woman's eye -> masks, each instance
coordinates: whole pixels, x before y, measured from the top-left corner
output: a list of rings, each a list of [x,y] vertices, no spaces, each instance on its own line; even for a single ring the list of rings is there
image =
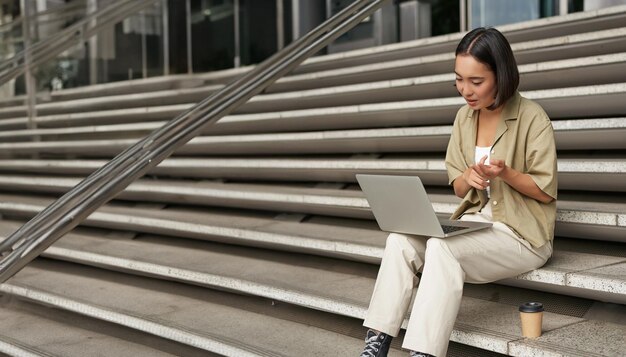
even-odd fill
[[[472,82],[473,84],[478,86],[479,85],[483,83],[481,82]]]

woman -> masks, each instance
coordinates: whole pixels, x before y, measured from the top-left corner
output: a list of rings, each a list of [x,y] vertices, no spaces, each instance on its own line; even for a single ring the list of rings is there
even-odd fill
[[[542,266],[551,255],[555,220],[557,191],[555,142],[550,120],[541,107],[518,94],[519,73],[510,45],[500,32],[492,28],[478,28],[468,33],[457,46],[455,59],[456,87],[467,103],[457,113],[445,160],[450,183],[462,201],[451,219],[492,222],[491,228],[443,239],[392,233],[388,237],[380,269],[364,325],[369,328],[362,357],[386,356],[392,337],[397,336],[411,300],[413,288],[418,282],[417,271],[423,269],[402,347],[411,351],[410,356],[445,356],[462,297],[463,283],[487,283],[506,278],[510,278]]]

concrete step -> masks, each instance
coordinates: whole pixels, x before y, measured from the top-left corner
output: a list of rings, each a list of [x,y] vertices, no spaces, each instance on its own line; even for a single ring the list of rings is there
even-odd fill
[[[356,182],[355,175],[360,173],[420,176],[425,185],[448,186],[448,180],[444,159],[440,156],[396,156],[388,155],[383,158],[336,158],[267,158],[263,157],[247,158],[171,158],[164,161],[148,174],[161,177],[234,180],[261,181],[343,182],[352,183]],[[595,157],[567,157],[558,159],[559,190],[577,190],[626,192],[626,159],[618,158],[599,158]],[[0,174],[0,187],[11,187],[13,182],[30,185],[38,179],[11,175],[17,172],[69,175],[88,175],[106,164],[105,160],[36,160],[0,160],[0,171],[7,174]]]
[[[387,61],[349,67],[319,71],[285,77],[275,83],[267,92],[269,93],[273,90],[282,92],[294,90],[309,89],[404,78],[409,74],[432,75],[450,73],[454,67],[454,50],[447,52],[424,56],[417,56],[405,59]],[[626,51],[626,26],[602,31],[548,38],[519,43],[513,43],[511,47],[514,53],[518,65],[533,64],[540,62],[561,60],[582,57],[606,55]]]
[[[229,184],[210,182],[197,182],[192,184],[188,181],[158,180],[138,180],[115,198],[121,200],[152,202],[201,206],[226,207],[281,212],[291,212],[353,218],[373,219],[368,203],[358,188],[342,190],[338,189],[305,187],[301,186],[250,184]],[[622,199],[613,195],[606,197],[597,195],[575,196],[569,200],[566,195],[561,195],[557,205],[558,209],[557,213],[556,232],[561,236],[624,242],[626,223],[626,206]],[[24,176],[9,181],[3,187],[3,191],[57,194],[65,193],[80,181],[74,178],[29,177]],[[445,194],[439,193],[430,195],[434,210],[443,215],[450,215],[458,205],[460,200],[446,190]]]
[[[181,89],[199,87],[206,84],[201,78],[202,74],[176,74],[174,75],[162,76],[121,81],[97,84],[74,88],[70,88],[43,93],[38,93],[37,100],[38,103],[56,102],[94,97],[102,97],[126,94],[132,94],[175,89]],[[0,108],[24,105],[26,95],[18,95],[13,97],[0,99]]]
[[[278,90],[291,92],[256,96],[233,113],[247,113],[314,108],[343,105],[369,104],[395,100],[427,99],[456,95],[455,90],[448,83],[453,82],[454,52],[398,61],[392,61],[304,75],[285,77],[274,85]],[[624,72],[624,55],[619,51],[626,51],[626,27],[581,35],[572,35],[538,41],[520,43],[512,45],[519,65],[528,64],[519,68],[522,78],[520,90],[528,90],[620,82],[626,79],[619,74]],[[69,100],[37,104],[38,115],[47,115],[151,106],[196,103],[222,87],[222,85],[210,85],[197,88],[175,89]],[[26,106],[0,108],[0,118],[13,118],[26,115]],[[418,73],[429,76],[407,79],[407,74]],[[321,88],[316,90],[302,91],[302,89]],[[572,45],[576,47],[575,51],[571,50]],[[586,71],[576,70],[582,68]]]
[[[454,83],[453,64],[443,74],[414,77],[406,77],[414,73],[429,73],[402,68],[398,70],[401,77],[389,77],[382,75],[374,81],[363,71],[358,71],[354,84],[347,85],[342,75],[336,81],[326,83],[321,74],[316,73],[300,81],[294,81],[289,93],[281,93],[257,95],[236,111],[236,113],[255,113],[349,105],[381,103],[385,102],[457,96],[456,88],[450,84]],[[535,61],[518,67],[521,75],[519,90],[523,91],[613,83],[626,81],[626,52],[580,57],[563,60],[544,62]],[[626,37],[626,27],[622,36]]]
[[[281,213],[257,210],[235,209],[218,206],[214,207],[169,207],[156,203],[121,204],[118,200],[101,208],[84,222],[85,226],[128,231],[169,235],[195,239],[216,241],[226,243],[256,246],[298,252],[303,252],[372,263],[378,263],[382,255],[382,250],[387,233],[381,232],[374,220],[368,220],[321,216],[298,213]],[[16,217],[22,219],[29,219],[53,202],[51,198],[43,196],[25,196],[1,194],[0,212],[6,217]],[[565,250],[577,252],[594,252],[601,255],[609,255],[621,252],[621,250],[608,242],[583,241],[570,239],[568,245],[577,244],[583,248]],[[613,247],[607,250],[599,249],[600,246]],[[568,237],[561,233],[556,236]]]
[[[387,233],[380,231],[375,224],[361,224],[352,227],[349,220],[328,221],[312,218],[302,222],[297,215],[270,216],[236,212],[229,213],[180,209],[155,209],[136,207],[105,206],[90,216],[82,225],[101,228],[152,234],[165,234],[171,236],[300,253],[305,253],[360,262],[379,264],[383,253]],[[565,250],[556,250],[552,259],[543,268],[500,282],[506,285],[518,286],[556,293],[626,304],[626,256],[611,256],[617,252],[605,254],[592,254],[569,250],[567,240],[562,244]],[[0,205],[0,212],[7,217],[29,219],[48,205],[50,200],[30,199],[25,202],[15,202],[18,197],[2,195],[3,201]],[[0,222],[0,235],[7,236],[21,226],[20,222],[5,220]],[[70,238],[64,239],[54,246],[73,250],[62,254],[69,259],[76,256],[75,251],[91,251],[62,244]],[[111,244],[111,254],[115,255],[114,249],[127,250],[131,248],[120,246],[116,248]],[[128,240],[134,236],[120,234],[121,240]],[[114,233],[101,239],[118,239]],[[101,245],[93,242],[95,246]]]
[[[293,72],[297,73],[305,73],[373,63],[377,63],[442,53],[453,52],[464,34],[459,32],[447,35],[439,36],[349,51],[329,55],[312,57],[306,61]],[[563,16],[552,17],[500,26],[496,26],[507,38],[513,44],[519,42],[543,39],[553,37],[605,30],[624,26],[626,7],[622,5],[598,10],[574,13]]]
[[[328,130],[355,128],[387,127],[398,126],[414,126],[452,124],[457,111],[465,103],[463,98],[457,97],[360,105],[266,113],[233,115],[224,117],[211,131],[216,134],[291,131]],[[626,83],[611,84],[521,92],[524,96],[535,101],[543,107],[552,119],[564,119],[605,116],[623,116],[624,108],[618,104],[626,98]]]
[[[139,122],[144,123],[161,120],[170,120],[185,110],[192,108],[193,103],[185,104],[119,109],[107,110],[92,112],[85,112],[51,115],[38,115],[36,120],[38,128],[55,127],[76,127],[88,125],[109,124],[122,124]],[[29,119],[25,117],[17,117],[19,118],[0,119],[0,129],[4,130],[8,130],[25,128]]]
[[[242,316],[245,311],[237,300],[229,299],[226,307],[212,303],[212,290],[202,290],[195,294],[198,288],[137,277],[45,261],[30,265],[8,282],[0,286],[1,292],[93,316],[105,313],[118,323],[159,334],[163,326],[174,325],[191,333],[187,340],[190,345],[208,334],[237,342],[238,353],[253,344],[257,355],[270,355],[261,349],[279,351],[284,355],[303,355],[292,348],[310,351],[317,345],[334,346],[332,355],[348,355],[360,350],[362,342],[351,344],[347,341],[328,342],[331,335],[335,339],[343,337],[336,333],[324,335],[324,331],[303,332],[298,324],[270,321],[266,315],[260,325],[258,316]],[[308,307],[358,319],[362,319],[368,304],[376,273],[375,269],[368,274],[360,265],[355,276],[354,266],[340,262],[312,259],[303,260],[291,255],[288,263],[270,261],[265,253],[255,250],[253,256],[223,256],[226,260],[219,259],[216,251],[207,252],[218,260],[207,265],[207,260],[198,261],[194,258],[183,258],[186,267],[196,262],[198,270],[215,269],[219,260],[218,270],[230,265],[242,279],[198,272],[192,276],[197,279],[196,284],[249,293],[279,301]],[[516,307],[468,297],[464,297],[451,340],[496,352],[512,355],[528,355],[529,350],[544,353],[566,350],[571,356],[618,356],[624,343],[619,338],[625,331],[626,326],[607,322],[590,320],[547,312],[544,316],[544,335],[536,341],[521,339],[519,328],[519,314]],[[592,327],[600,329],[577,337],[590,341],[583,345],[571,345],[570,341],[560,342],[554,337],[563,335],[572,337],[572,329],[580,331]],[[159,257],[173,262],[178,259],[166,248]],[[172,274],[183,273],[186,280],[191,272],[163,266]],[[290,269],[272,269],[270,274],[263,274],[266,269],[277,264]],[[134,267],[139,268],[145,265],[133,257]],[[153,276],[157,265],[152,264],[149,274]],[[199,250],[191,248],[187,252],[192,255]],[[216,347],[205,348],[220,353]],[[264,330],[259,325],[273,327]],[[157,246],[163,248],[163,242],[159,242]],[[307,289],[301,288],[305,280]],[[479,311],[490,311],[480,315]]]
[[[190,88],[166,90],[150,92],[137,92],[129,94],[114,95],[99,97],[93,97],[38,104],[36,107],[38,115],[48,115],[74,113],[88,111],[111,110],[115,109],[184,104],[199,102],[223,87],[222,85],[210,85],[197,88]],[[26,115],[26,106],[21,106],[0,108],[0,119],[5,118],[13,118]]]
[[[230,115],[223,118],[215,125],[206,131],[214,134],[322,130],[400,126],[449,125],[453,122],[456,112],[466,102],[457,95],[455,97],[370,104],[264,113]],[[607,117],[624,115],[623,107],[618,104],[626,99],[626,83],[607,84],[521,92],[524,96],[539,103],[553,120],[560,119]],[[124,110],[103,111],[95,113],[80,113],[38,117],[38,127],[52,127],[98,125],[160,120],[168,113],[170,119],[192,105],[188,104]],[[0,130],[8,130],[23,128],[26,124],[26,118],[0,119]]]
[[[107,320],[116,324],[225,356],[345,356],[357,354],[362,349],[365,330],[357,320],[282,303],[275,299],[239,295],[172,282],[162,281],[48,260],[39,260],[32,263],[8,282],[0,286],[2,293],[95,318]],[[355,330],[360,333],[358,338],[345,334]],[[400,356],[405,354],[394,349],[390,356]]]
[[[0,303],[0,352],[12,356],[56,356],[60,357],[109,356],[149,357],[182,356],[207,356],[206,351],[202,352],[184,345],[157,338],[153,336],[109,323],[103,320],[92,319],[76,314],[15,299],[5,295]]]
[[[196,137],[174,154],[180,155],[234,155],[295,154],[417,152],[445,152],[452,129],[452,125],[438,126],[390,128],[257,134],[202,136]],[[0,150],[8,156],[23,153],[40,152],[78,154],[82,156],[103,155],[115,155],[166,122],[154,122],[62,128],[0,131],[0,139],[6,143],[0,144]],[[578,150],[625,149],[626,117],[604,118],[561,120],[552,121],[558,150]],[[32,140],[35,135],[44,141],[18,144],[9,142],[19,142]]]

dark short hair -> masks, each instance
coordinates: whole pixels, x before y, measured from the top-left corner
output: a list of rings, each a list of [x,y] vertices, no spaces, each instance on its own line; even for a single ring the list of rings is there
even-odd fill
[[[456,50],[455,55],[470,55],[494,72],[496,79],[496,85],[497,89],[495,101],[488,109],[493,110],[499,107],[516,93],[519,83],[519,74],[516,62],[511,48],[509,43],[502,33],[493,28],[487,28],[481,27],[468,32],[459,43]]]

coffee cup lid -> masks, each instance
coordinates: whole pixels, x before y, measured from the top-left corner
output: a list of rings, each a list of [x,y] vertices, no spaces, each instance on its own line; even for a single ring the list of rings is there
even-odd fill
[[[522,312],[526,312],[530,313],[535,312],[540,312],[544,311],[543,304],[539,302],[528,302],[524,303],[519,306],[519,311]]]

